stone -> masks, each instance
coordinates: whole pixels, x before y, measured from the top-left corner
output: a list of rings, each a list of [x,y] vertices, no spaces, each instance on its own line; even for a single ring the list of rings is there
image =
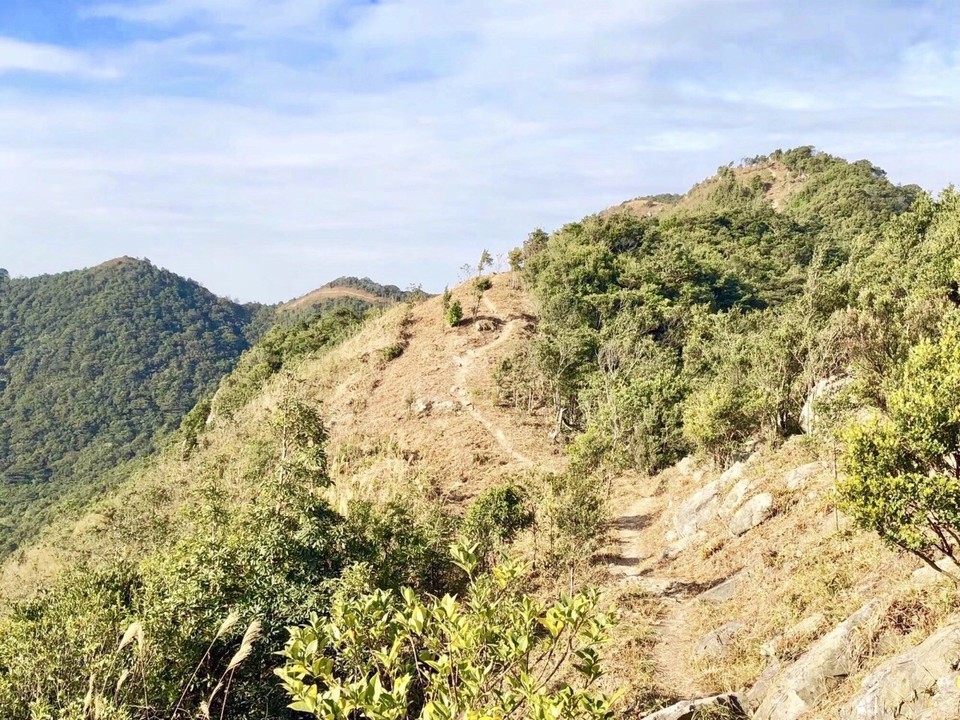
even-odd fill
[[[956,619],[941,628],[919,645],[884,662],[862,681],[861,690],[850,704],[844,716],[858,720],[893,720],[897,718],[937,718],[944,720],[957,717],[960,700],[960,689],[957,685],[957,666],[960,659],[960,619]]]
[[[736,621],[732,621],[725,624],[719,628],[704,635],[698,642],[695,649],[695,654],[698,658],[702,658],[720,655],[723,651],[741,631],[744,627],[743,623]]]
[[[699,545],[705,542],[707,538],[706,532],[699,530],[691,536],[680,537],[666,547],[663,552],[663,558],[666,560],[672,560],[676,558],[689,547]]]
[[[774,659],[764,670],[744,697],[746,701],[746,706],[750,711],[755,712],[763,698],[767,693],[772,683],[782,670],[782,665],[779,660]]]
[[[696,468],[696,460],[691,456],[685,456],[675,466],[677,472],[682,475],[687,476],[692,475]]]
[[[685,700],[649,715],[644,716],[641,720],[694,720],[701,717],[708,717],[743,718],[747,717],[744,707],[744,701],[740,695],[734,693],[730,693],[697,700]]]
[[[814,644],[798,659],[772,680],[759,705],[754,716],[755,720],[796,720],[816,706],[823,695],[856,670],[867,643],[862,641],[870,626],[880,613],[881,604],[878,599],[869,602]]]
[[[733,575],[724,581],[714,587],[704,591],[699,594],[696,599],[705,602],[715,604],[721,604],[727,602],[735,596],[744,578],[745,573],[742,571]]]
[[[720,494],[743,477],[745,465],[741,462],[737,462],[714,480],[702,487],[687,498],[677,510],[674,516],[674,528],[681,539],[694,534],[717,516],[720,503]]]
[[[756,486],[756,480],[748,478],[741,478],[726,495],[719,508],[718,515],[722,518],[729,518],[742,503],[747,496]]]
[[[786,489],[790,491],[797,491],[805,488],[809,480],[824,469],[824,464],[818,461],[815,461],[796,468],[784,474],[783,483]]]
[[[626,580],[630,587],[645,595],[658,597],[665,596],[675,593],[683,588],[683,583],[674,579],[669,578],[646,576],[632,576]]]
[[[803,431],[809,435],[817,429],[818,414],[817,405],[837,393],[852,382],[852,378],[840,376],[821,379],[816,383],[808,395],[800,412],[799,423]]]
[[[914,571],[911,576],[912,581],[919,584],[924,584],[944,579],[949,579],[950,574],[960,578],[960,568],[955,561],[946,556],[935,563],[940,570],[940,572],[925,564],[920,568]]]
[[[749,500],[734,514],[729,523],[729,529],[731,533],[738,536],[761,524],[773,514],[773,496],[769,493],[760,493]]]

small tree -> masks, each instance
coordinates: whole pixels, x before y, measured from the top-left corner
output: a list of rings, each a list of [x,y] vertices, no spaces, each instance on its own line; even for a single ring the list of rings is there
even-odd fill
[[[291,708],[324,720],[351,718],[374,720],[487,720],[510,717],[520,720],[597,720],[611,718],[614,699],[593,687],[603,674],[598,648],[605,642],[612,617],[597,610],[600,596],[594,589],[561,598],[547,606],[521,593],[523,565],[509,561],[486,575],[474,575],[478,563],[471,548],[454,547],[455,562],[472,578],[464,597],[420,597],[408,588],[398,595],[381,589],[358,595],[347,592],[334,599],[329,622],[313,619],[310,625],[292,629],[283,653],[287,662],[277,672],[292,699]]]
[[[452,327],[457,326],[461,321],[463,317],[463,311],[461,302],[458,300],[453,300],[445,310],[445,318],[447,323]]]
[[[937,343],[923,341],[912,349],[903,370],[899,385],[889,396],[888,416],[878,416],[847,431],[844,464],[847,475],[837,486],[841,505],[862,526],[876,531],[883,540],[914,554],[933,566],[938,553],[955,559],[960,547],[960,331],[951,327]]]

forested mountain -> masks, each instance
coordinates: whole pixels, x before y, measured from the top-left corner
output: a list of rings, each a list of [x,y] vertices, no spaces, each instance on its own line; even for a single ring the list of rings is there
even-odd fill
[[[141,260],[122,258],[91,269],[32,278],[8,278],[0,284],[0,553],[10,552],[44,518],[43,510],[69,490],[93,482],[119,463],[155,448],[157,439],[180,424],[182,417],[201,397],[210,392],[250,344],[254,322],[266,309],[258,305],[241,305],[217,297],[199,285]]]
[[[641,197],[547,233],[537,229],[510,254],[511,274],[486,274],[490,254],[483,252],[474,278],[437,298],[407,297],[406,302],[362,315],[349,308],[277,323],[244,353],[213,395],[198,402],[158,454],[74,522],[62,519],[3,565],[0,592],[14,599],[0,616],[0,714],[12,718],[143,720],[160,717],[447,719],[509,716],[524,720],[688,717],[698,697],[696,716],[804,720],[956,717],[959,592],[937,579],[960,559],[960,195],[894,184],[869,161],[851,162],[805,147],[727,165],[685,194]],[[256,309],[234,307],[243,328]]]

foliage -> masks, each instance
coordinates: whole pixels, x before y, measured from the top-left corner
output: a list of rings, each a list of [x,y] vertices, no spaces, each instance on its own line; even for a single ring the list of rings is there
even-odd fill
[[[599,595],[594,590],[562,597],[548,606],[527,597],[519,590],[524,567],[512,561],[496,567],[490,576],[473,576],[462,600],[450,595],[421,597],[408,588],[397,594],[379,589],[359,595],[344,593],[335,598],[329,621],[313,620],[308,626],[292,628],[284,652],[286,664],[277,672],[293,700],[291,707],[319,718],[339,720],[351,717],[384,720],[518,717],[539,720],[551,718],[611,718],[613,699],[594,688],[603,674],[599,653],[612,617],[598,611]],[[477,561],[468,548],[454,548],[458,563],[472,574]]]
[[[290,364],[304,357],[334,346],[355,331],[363,321],[363,316],[350,308],[340,308],[329,314],[316,316],[292,326],[278,325],[270,331],[252,348],[241,356],[235,370],[222,381],[212,404],[212,411],[215,416],[230,416],[254,397],[268,380]]]
[[[770,166],[792,179],[798,189],[774,206],[766,179],[727,167],[655,216],[639,218],[622,213],[591,216],[549,235],[536,230],[523,246],[523,276],[540,303],[540,326],[533,344],[537,367],[547,389],[544,397],[557,414],[556,436],[573,435],[572,457],[585,466],[655,472],[693,449],[724,463],[754,439],[774,441],[797,431],[803,399],[817,381],[872,362],[878,378],[896,368],[910,344],[933,333],[947,297],[944,263],[933,261],[935,251],[951,259],[957,255],[949,240],[957,215],[952,195],[947,191],[935,208],[915,187],[895,187],[878,168],[866,162],[849,163],[806,147],[751,160],[747,167]],[[504,397],[523,396],[521,379],[512,366],[500,373]],[[898,277],[897,259],[911,268],[912,287]],[[522,378],[537,377],[526,368]]]
[[[475,499],[466,513],[461,530],[468,542],[475,546],[477,555],[482,559],[494,550],[513,540],[520,531],[530,526],[535,519],[527,492],[520,486],[509,483],[487,489]]]
[[[181,529],[136,562],[108,561],[97,567],[77,567],[35,600],[13,604],[10,615],[0,620],[0,716],[14,720],[41,717],[89,717],[83,710],[88,695],[116,716],[130,719],[200,717],[206,703],[215,715],[226,707],[229,718],[287,717],[285,697],[269,673],[275,650],[284,644],[286,626],[306,623],[312,614],[325,614],[343,571],[362,563],[376,587],[393,588],[405,585],[437,592],[457,591],[459,584],[446,550],[456,523],[441,511],[419,516],[401,501],[386,505],[354,504],[341,516],[320,495],[329,482],[324,451],[326,431],[314,407],[302,401],[286,397],[263,424],[268,431],[228,457],[200,466],[197,503],[182,510]],[[118,648],[118,640],[134,622],[142,636],[137,645]],[[243,503],[230,498],[225,490],[237,483],[249,483]],[[256,622],[260,641],[242,642],[240,630]],[[239,646],[247,646],[242,663],[234,662]],[[222,624],[227,616],[234,618],[230,633]]]
[[[938,553],[954,558],[960,547],[960,329],[954,324],[937,343],[924,341],[913,348],[888,401],[889,414],[855,426],[848,432],[844,464],[847,475],[838,485],[838,493],[844,508],[864,527],[874,530],[886,541],[916,554],[932,564]]]
[[[453,300],[446,309],[445,315],[445,319],[448,325],[452,327],[459,325],[463,317],[463,310],[460,300]]]
[[[52,505],[69,493],[90,492],[107,477],[105,470],[154,449],[200,399],[209,394],[254,338],[255,328],[269,312],[260,306],[242,305],[217,297],[197,284],[142,261],[125,258],[92,269],[38,277],[7,279],[0,295],[0,556],[14,550],[50,516]]]

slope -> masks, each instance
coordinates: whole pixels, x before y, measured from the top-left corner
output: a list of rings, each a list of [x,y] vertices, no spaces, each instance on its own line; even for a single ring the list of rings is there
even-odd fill
[[[86,492],[109,468],[157,447],[157,440],[178,425],[182,417],[233,365],[238,356],[249,346],[252,325],[261,307],[243,306],[218,298],[199,285],[140,260],[121,258],[91,269],[34,278],[14,278],[0,284],[0,508],[0,555],[10,552],[43,523],[49,507],[68,492]]]

